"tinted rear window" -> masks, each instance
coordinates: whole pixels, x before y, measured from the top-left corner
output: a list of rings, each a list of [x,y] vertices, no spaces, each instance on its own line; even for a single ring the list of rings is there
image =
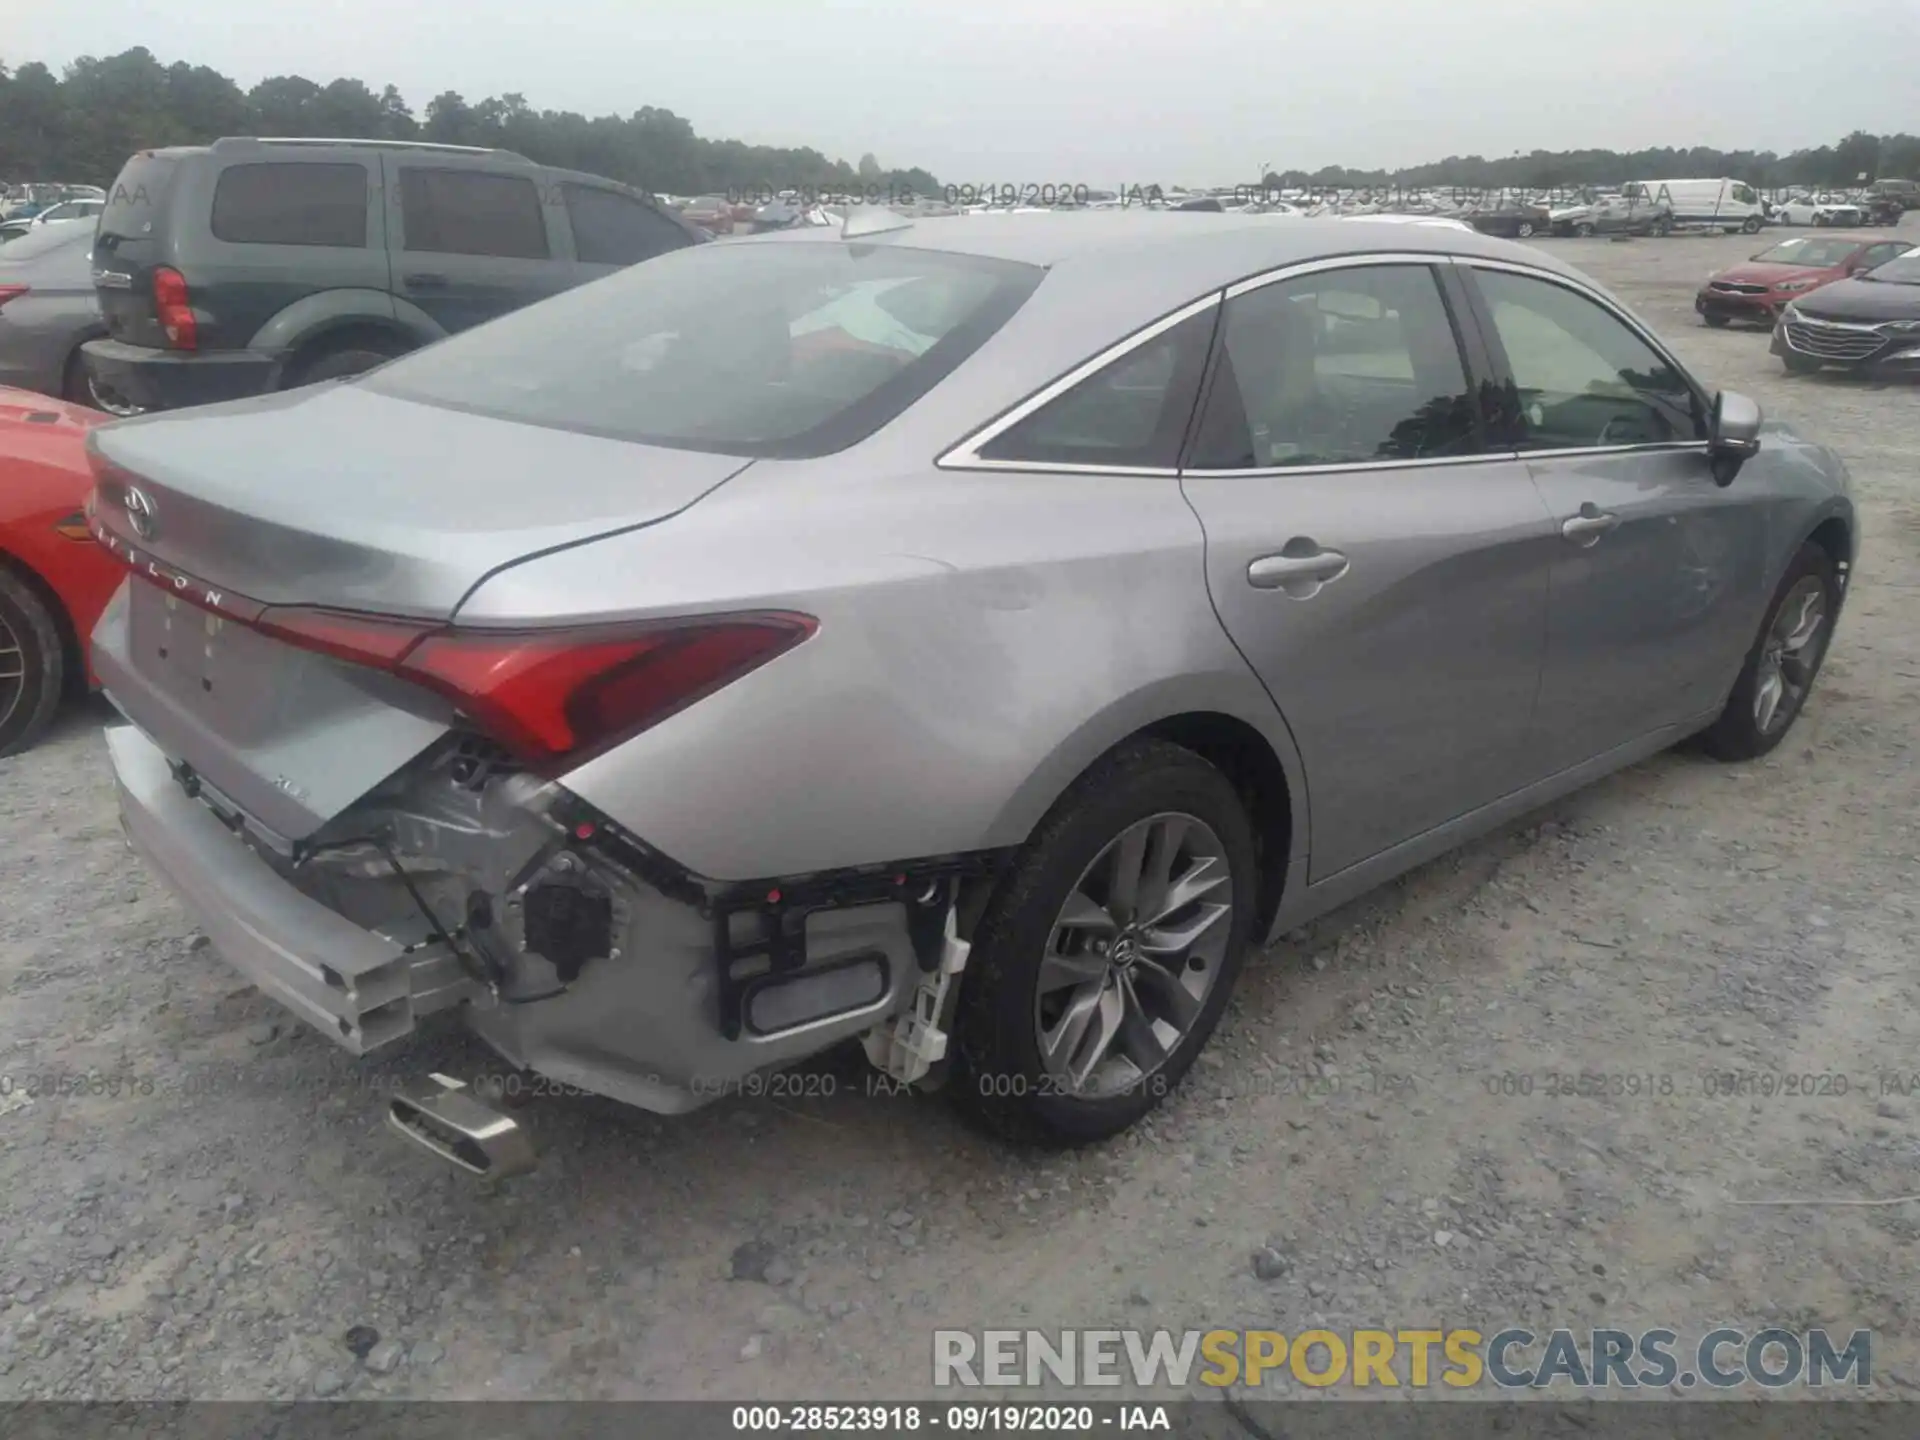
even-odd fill
[[[102,232],[135,237],[150,233],[145,227],[153,224],[173,184],[179,162],[176,157],[146,154],[129,159],[112,185],[108,187],[107,202],[100,224]]]
[[[576,258],[584,263],[629,265],[687,245],[694,239],[682,227],[635,198],[601,188],[565,183],[561,187],[574,237]]]
[[[406,167],[401,172],[401,195],[406,251],[537,259],[545,259],[550,254],[537,186],[528,178],[470,170]]]
[[[365,248],[370,181],[369,172],[359,164],[276,162],[231,165],[221,172],[215,188],[210,229],[216,238],[228,242],[348,248]]]
[[[360,382],[374,391],[513,420],[674,447],[753,456],[797,458],[832,453],[870,434],[916,401],[1005,323],[1045,275],[1039,267],[943,253],[831,242],[691,246],[582,287],[406,356]]]

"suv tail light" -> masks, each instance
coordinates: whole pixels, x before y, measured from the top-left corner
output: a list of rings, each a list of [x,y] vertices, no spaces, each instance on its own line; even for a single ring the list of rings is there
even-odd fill
[[[30,286],[11,284],[0,284],[0,306],[4,306],[7,302],[29,293]]]
[[[166,336],[169,347],[178,350],[197,350],[197,323],[191,306],[188,288],[183,274],[169,267],[157,267],[152,274],[152,286],[157,318]]]
[[[786,612],[768,612],[627,625],[601,625],[549,630],[489,630],[306,607],[269,607],[252,622],[255,627],[294,646],[392,673],[446,697],[481,730],[538,769],[576,765],[728,685],[809,637],[818,627],[812,616]]]

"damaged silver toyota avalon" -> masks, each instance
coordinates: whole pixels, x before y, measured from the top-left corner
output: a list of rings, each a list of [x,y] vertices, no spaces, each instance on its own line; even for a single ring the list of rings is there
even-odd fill
[[[1607,295],[1536,251],[1446,229],[1115,214],[907,222],[895,216],[675,253],[478,328],[353,380],[98,429],[92,527],[131,572],[93,638],[95,668],[126,721],[108,733],[128,833],[234,967],[341,1046],[371,1054],[456,1016],[515,1067],[664,1113],[852,1039],[898,1082],[940,1082],[1007,1135],[1066,1143],[1112,1135],[1159,1103],[1206,1043],[1249,948],[1488,827],[1694,732],[1724,759],[1771,750],[1805,701],[1839,611],[1855,538],[1840,462],[1698,383]],[[467,1169],[501,1174],[531,1163],[525,1136],[456,1082],[434,1076],[393,1102],[395,1127]]]

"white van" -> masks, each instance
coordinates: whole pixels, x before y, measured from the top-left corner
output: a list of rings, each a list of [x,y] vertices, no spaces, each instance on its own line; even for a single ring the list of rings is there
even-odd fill
[[[1744,182],[1729,178],[1712,179],[1678,179],[1634,182],[1622,187],[1627,200],[1670,205],[1674,225],[1720,228],[1730,234],[1739,231],[1756,234],[1766,222],[1766,211],[1758,192]]]

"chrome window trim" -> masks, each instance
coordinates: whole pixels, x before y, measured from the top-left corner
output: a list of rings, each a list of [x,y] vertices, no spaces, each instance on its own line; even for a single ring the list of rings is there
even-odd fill
[[[939,455],[935,462],[936,468],[954,470],[1010,470],[1028,472],[1078,474],[1114,474],[1166,478],[1179,476],[1178,469],[1085,463],[1047,462],[984,458],[977,452],[1032,414],[1109,365],[1154,340],[1185,321],[1221,305],[1223,292],[1217,289],[1130,334],[1091,357]]]
[[[1224,293],[1227,301],[1283,281],[1311,274],[1340,269],[1411,265],[1428,266],[1456,263],[1462,258],[1451,252],[1373,252],[1330,257],[1293,264],[1239,281],[1227,287]]]
[[[1521,453],[1508,450],[1490,450],[1462,456],[1431,457],[1343,462],[1320,464],[1231,469],[1209,469],[1191,468],[1180,472],[1183,478],[1203,479],[1226,478],[1269,478],[1392,470],[1396,471],[1469,465],[1503,463],[1525,458]]]
[[[1667,363],[1707,402],[1707,393],[1692,374],[1650,330],[1611,299],[1575,277],[1530,264],[1448,251],[1352,253],[1293,263],[1233,283],[1176,310],[1100,352],[939,455],[934,464],[944,470],[1005,471],[1040,474],[1107,475],[1168,479],[1183,477],[1253,478],[1427,468],[1520,460],[1667,451],[1706,451],[1708,442],[1700,440],[1532,451],[1486,450],[1469,455],[1223,470],[1184,469],[982,458],[977,451],[1045,405],[1110,364],[1190,318],[1239,297],[1286,280],[1332,270],[1393,265],[1456,265],[1500,270],[1561,285],[1594,302],[1625,325]]]

